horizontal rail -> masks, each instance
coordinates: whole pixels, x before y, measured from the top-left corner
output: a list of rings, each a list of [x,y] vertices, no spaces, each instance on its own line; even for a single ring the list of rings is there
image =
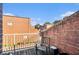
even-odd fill
[[[40,33],[17,33],[13,34],[2,34],[5,35],[24,35],[28,34],[29,35],[38,34]]]

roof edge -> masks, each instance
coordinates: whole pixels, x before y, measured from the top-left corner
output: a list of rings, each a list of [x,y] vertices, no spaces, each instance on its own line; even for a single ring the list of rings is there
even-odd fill
[[[5,16],[14,17],[23,18],[27,19],[31,19],[32,18],[26,17],[16,16],[6,15],[2,15]]]
[[[55,24],[48,29],[44,31],[43,32],[47,31],[53,27],[60,24],[61,23],[65,21],[70,17],[71,19],[71,17],[76,15],[79,14],[79,11],[77,11],[72,14],[72,15],[65,17],[59,22]],[[65,18],[66,18],[66,19],[65,20]]]

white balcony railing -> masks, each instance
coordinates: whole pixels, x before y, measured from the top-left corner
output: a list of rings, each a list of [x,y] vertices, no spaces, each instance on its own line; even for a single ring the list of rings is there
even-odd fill
[[[35,45],[39,40],[40,38],[39,33],[25,33],[21,34],[3,34],[3,49],[2,47],[3,51],[14,50],[14,45],[15,47],[15,49],[25,48],[35,46]]]

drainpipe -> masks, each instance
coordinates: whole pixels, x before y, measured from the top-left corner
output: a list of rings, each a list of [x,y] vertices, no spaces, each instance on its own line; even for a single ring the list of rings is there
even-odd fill
[[[30,46],[30,40],[29,39],[30,35],[29,37],[30,33],[29,35],[30,31],[30,26],[29,22],[30,22],[28,18],[28,43]]]

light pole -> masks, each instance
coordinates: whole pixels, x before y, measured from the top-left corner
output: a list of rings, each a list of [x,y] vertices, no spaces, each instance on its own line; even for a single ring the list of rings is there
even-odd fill
[[[48,54],[50,54],[50,41],[52,36],[47,36],[48,40]]]

